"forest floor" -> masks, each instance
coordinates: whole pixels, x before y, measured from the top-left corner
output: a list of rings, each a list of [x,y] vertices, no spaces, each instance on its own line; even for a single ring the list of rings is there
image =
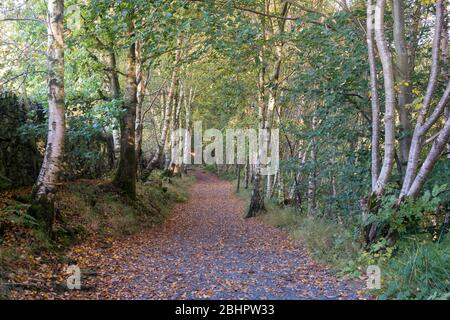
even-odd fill
[[[90,242],[74,246],[68,255],[83,271],[82,290],[51,289],[47,292],[20,291],[13,294],[11,298],[104,299],[366,299],[362,283],[337,278],[331,271],[313,261],[299,243],[289,239],[285,232],[269,225],[260,219],[242,219],[246,204],[234,194],[234,188],[231,182],[220,180],[212,174],[200,169],[191,171],[196,178],[189,191],[191,200],[177,205],[167,221],[145,232],[100,243]]]

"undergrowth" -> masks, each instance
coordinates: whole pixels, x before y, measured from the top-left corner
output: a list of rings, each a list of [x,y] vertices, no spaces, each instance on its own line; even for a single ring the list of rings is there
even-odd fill
[[[15,282],[20,280],[17,274],[26,271],[37,270],[38,265],[58,263],[65,260],[64,253],[70,246],[93,238],[98,239],[109,237],[118,237],[133,234],[163,222],[175,204],[188,200],[187,188],[193,181],[194,177],[172,178],[165,177],[159,172],[155,170],[145,182],[137,183],[137,199],[132,201],[120,195],[118,191],[106,180],[79,180],[64,184],[58,191],[55,205],[56,209],[56,215],[52,237],[48,237],[40,228],[36,220],[27,214],[27,210],[30,205],[30,188],[24,188],[2,193],[0,199],[0,282],[5,284],[13,277]],[[6,298],[7,286],[0,285],[0,298]]]
[[[394,226],[398,228],[399,238],[395,245],[390,245],[386,239],[382,238],[372,246],[366,246],[362,238],[362,222],[356,219],[337,222],[324,215],[308,216],[298,209],[291,207],[281,207],[274,203],[266,203],[266,211],[261,217],[265,222],[287,231],[292,238],[301,242],[315,260],[330,267],[342,276],[365,279],[367,267],[371,265],[379,265],[381,272],[381,289],[368,291],[371,295],[375,295],[380,299],[450,299],[450,240],[448,236],[443,236],[439,228],[441,218],[434,218],[439,209],[439,201],[430,197],[431,193],[426,193],[415,202],[407,202],[400,213],[394,212],[388,198],[385,206],[380,209],[382,213],[377,219],[384,219],[383,223],[392,217],[396,218]],[[237,195],[243,199],[248,200],[251,194],[251,189],[241,189]],[[431,218],[434,228],[422,226],[429,221],[420,217]],[[401,214],[409,219],[400,221]]]

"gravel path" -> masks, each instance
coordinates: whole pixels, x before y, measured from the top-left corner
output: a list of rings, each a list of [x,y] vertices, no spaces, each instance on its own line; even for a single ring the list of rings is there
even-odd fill
[[[255,218],[242,219],[246,206],[244,201],[235,196],[232,184],[200,169],[192,170],[197,179],[190,189],[190,201],[176,206],[169,219],[161,225],[143,233],[116,239],[112,238],[100,241],[93,240],[74,246],[68,256],[82,269],[82,290],[67,291],[64,283],[68,275],[64,273],[67,265],[61,266],[58,278],[63,289],[52,289],[48,291],[15,291],[11,297],[17,299],[242,299],[364,299],[361,283],[339,280],[329,270],[313,262],[301,245],[289,239],[286,233]]]

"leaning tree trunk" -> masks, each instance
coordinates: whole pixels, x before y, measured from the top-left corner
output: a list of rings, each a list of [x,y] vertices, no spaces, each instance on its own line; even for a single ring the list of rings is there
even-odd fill
[[[120,117],[121,138],[121,142],[119,163],[115,178],[114,179],[114,185],[121,189],[124,194],[133,199],[136,197],[136,172],[137,168],[136,163],[135,138],[135,126],[137,99],[136,66],[136,56],[135,43],[132,43],[128,51],[125,94],[124,97],[124,103],[125,113]],[[132,36],[132,32],[130,32],[130,36]]]
[[[48,57],[48,128],[46,148],[42,166],[37,180],[32,192],[33,204],[30,209],[30,213],[41,221],[47,232],[51,233],[54,217],[54,201],[58,176],[61,169],[61,160],[63,148],[65,124],[64,85],[64,28],[63,24],[64,14],[64,0],[49,0],[48,5],[48,49],[47,53]]]
[[[440,132],[440,133],[434,142],[430,151],[427,157],[421,167],[409,190],[407,194],[408,197],[417,198],[421,189],[425,183],[427,178],[434,166],[440,156],[445,148],[449,140],[450,136],[450,119],[448,119],[445,124],[444,128]]]

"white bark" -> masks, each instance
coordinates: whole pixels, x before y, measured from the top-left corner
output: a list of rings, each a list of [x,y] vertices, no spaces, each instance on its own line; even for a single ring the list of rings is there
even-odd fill
[[[176,84],[178,80],[178,65],[180,61],[181,55],[181,51],[179,48],[181,45],[181,38],[179,38],[177,42],[178,49],[175,52],[175,59],[173,68],[171,76],[171,80],[166,101],[165,102],[165,110],[160,143],[157,148],[156,152],[152,159],[148,164],[147,169],[152,170],[160,164],[163,153],[166,149],[168,137],[172,116],[172,109],[175,92],[176,88]]]
[[[443,7],[442,0],[438,0],[436,4],[436,22],[434,30],[434,36],[432,46],[432,57],[431,68],[428,85],[422,105],[418,115],[417,121],[413,135],[405,176],[400,194],[400,198],[402,198],[406,195],[410,194],[409,190],[416,176],[421,151],[423,144],[423,137],[438,119],[442,113],[447,104],[450,86],[448,85],[439,103],[428,120],[426,120],[430,107],[431,102],[436,85],[439,71],[439,51],[443,19]]]
[[[144,80],[144,72],[142,62],[142,45],[140,41],[136,41],[136,70],[137,92],[136,119],[135,122],[135,142],[136,158],[139,166],[140,162],[141,164],[142,148],[143,120],[143,105],[145,94],[146,89],[148,82],[150,73],[148,71],[148,75]]]
[[[427,178],[432,169],[445,148],[447,144],[450,137],[450,119],[447,119],[446,123],[438,136],[434,142],[431,149],[426,158],[408,191],[406,196],[409,197],[415,198],[417,197]]]
[[[391,55],[388,48],[385,36],[384,25],[385,0],[377,0],[377,4],[375,10],[375,22],[374,26],[375,30],[375,38],[379,54],[383,69],[383,73],[385,94],[385,110],[384,119],[385,131],[384,154],[383,162],[375,188],[375,192],[378,196],[382,194],[390,176],[393,167],[395,152],[395,120],[394,116],[395,104],[394,77]]]
[[[40,201],[46,201],[52,203],[54,200],[55,187],[61,167],[61,160],[63,149],[65,125],[64,84],[64,29],[63,25],[64,9],[64,0],[49,0],[48,5],[48,49],[47,53],[48,57],[48,128],[46,148],[42,166],[34,189],[34,199]]]
[[[380,169],[380,149],[379,145],[380,133],[380,106],[377,85],[377,75],[375,53],[373,33],[374,33],[374,17],[373,13],[374,9],[372,2],[372,0],[368,0],[367,9],[367,36],[368,56],[370,75],[371,98],[372,116],[372,130],[371,143],[372,147],[371,152],[371,172],[372,192],[375,191]]]
[[[114,150],[116,154],[116,158],[118,154],[119,154],[120,150],[120,133],[118,129],[113,129],[112,134],[113,136]]]
[[[191,135],[192,115],[192,110],[191,108],[194,97],[194,90],[190,87],[189,94],[187,97],[186,96],[184,101],[185,105],[185,124],[186,128],[184,140],[184,161],[183,161],[185,165],[190,164],[191,164],[192,160],[191,151]]]

